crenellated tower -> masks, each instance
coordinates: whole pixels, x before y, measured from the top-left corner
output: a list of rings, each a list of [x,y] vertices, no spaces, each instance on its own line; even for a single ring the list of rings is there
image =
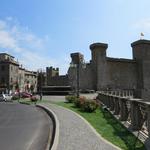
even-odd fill
[[[91,44],[90,46],[92,58],[91,64],[92,63],[93,81],[93,86],[94,90],[101,90],[105,88],[106,84],[105,80],[106,72],[106,49],[108,48],[108,44],[102,43],[93,43],[95,44]]]
[[[137,97],[141,97],[145,99],[149,99],[150,95],[150,40],[139,40],[134,42],[130,45],[132,46],[133,58],[136,61],[137,65],[137,74],[138,78],[137,87],[138,94]]]

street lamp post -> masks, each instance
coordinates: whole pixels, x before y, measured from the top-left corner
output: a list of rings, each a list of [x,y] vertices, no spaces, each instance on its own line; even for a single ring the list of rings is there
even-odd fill
[[[80,79],[80,75],[82,71],[83,70],[79,70],[86,67],[86,64],[84,62],[83,55],[79,53],[72,53],[71,56],[72,60],[70,64],[70,67],[75,68],[76,68],[76,74],[75,72],[76,78],[76,95],[79,99],[80,91],[80,84],[81,86]],[[74,73],[74,72],[75,71],[71,72]]]
[[[79,97],[79,83],[80,85],[79,80],[79,63],[70,63],[70,67],[72,68],[76,68],[76,95],[78,99]]]
[[[77,69],[77,98],[79,98],[79,83],[80,85],[79,80],[79,63],[75,65],[78,67],[76,67]]]

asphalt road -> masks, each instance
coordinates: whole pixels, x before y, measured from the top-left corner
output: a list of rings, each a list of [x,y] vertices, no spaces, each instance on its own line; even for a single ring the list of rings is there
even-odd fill
[[[42,110],[33,106],[26,105],[14,103],[2,103],[1,101],[0,106],[0,150],[45,150],[49,135],[49,131],[53,130],[52,129],[52,122],[46,113]]]

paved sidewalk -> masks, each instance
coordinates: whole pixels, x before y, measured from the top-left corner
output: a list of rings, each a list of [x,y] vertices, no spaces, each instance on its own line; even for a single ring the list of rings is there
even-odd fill
[[[94,132],[89,126],[86,122],[77,115],[71,111],[59,106],[51,104],[42,104],[44,105],[52,110],[56,115],[59,121],[59,132],[60,130],[59,137],[59,141],[57,150],[115,150],[118,148],[110,144],[104,140],[94,133]]]
[[[57,96],[49,95],[45,96],[44,94],[43,99],[44,100],[46,100],[50,102],[65,102],[65,96]],[[98,93],[90,93],[88,94],[79,94],[82,96],[86,96],[84,97],[92,99],[96,98],[97,94]]]

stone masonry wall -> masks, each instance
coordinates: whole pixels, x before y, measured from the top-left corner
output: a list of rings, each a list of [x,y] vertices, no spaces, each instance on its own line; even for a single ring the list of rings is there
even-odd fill
[[[126,59],[110,58],[106,56],[106,52],[108,45],[104,43],[95,43],[90,45],[91,55],[91,62],[88,66],[87,69],[81,68],[80,69],[80,89],[88,89],[99,90],[114,89],[112,90],[119,89],[134,89],[136,98],[142,98],[147,101],[150,101],[150,40],[139,40],[131,44],[133,53],[133,59]],[[68,74],[69,78],[70,85],[75,88],[77,83],[76,76],[76,68],[69,68]],[[72,58],[72,62],[74,63],[75,58],[79,58],[79,53],[71,54]],[[82,54],[82,58],[84,57]]]
[[[135,89],[137,86],[137,73],[136,62],[131,60],[123,59],[117,59],[107,58],[107,69],[106,69],[107,87],[111,89]]]
[[[80,66],[79,73],[79,88],[83,90],[92,90],[93,88],[92,75],[91,64],[86,64],[86,68],[84,68]],[[73,89],[76,89],[77,85],[77,69],[75,68],[69,68],[68,73],[69,83]]]

